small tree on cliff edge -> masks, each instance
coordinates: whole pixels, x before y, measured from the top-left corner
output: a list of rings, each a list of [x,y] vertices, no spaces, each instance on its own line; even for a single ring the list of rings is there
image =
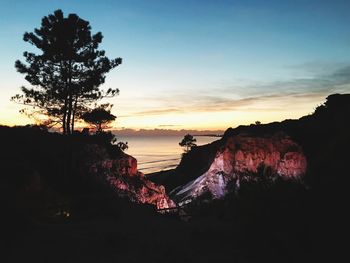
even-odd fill
[[[82,117],[83,120],[91,125],[95,128],[97,133],[101,133],[102,132],[104,128],[108,128],[105,126],[110,123],[116,119],[116,116],[112,115],[110,111],[111,111],[112,105],[108,104],[104,105],[101,105],[101,106],[83,114]]]
[[[100,31],[92,36],[89,22],[82,19],[77,14],[70,14],[65,18],[61,10],[56,10],[53,14],[43,17],[41,27],[30,33],[26,32],[22,38],[40,50],[40,54],[24,52],[26,63],[17,60],[15,64],[17,71],[25,75],[25,78],[34,88],[22,87],[22,94],[18,94],[12,97],[13,101],[32,107],[20,110],[32,117],[45,115],[51,124],[62,124],[63,134],[71,134],[74,129],[74,123],[87,108],[97,101],[107,97],[113,97],[119,93],[118,89],[101,90],[99,86],[105,82],[105,74],[122,62],[121,58],[111,59],[105,56],[105,50],[97,50],[103,37]]]
[[[192,135],[188,134],[187,133],[179,144],[181,147],[185,147],[185,153],[189,152],[190,151],[192,147],[196,146],[196,140]]]

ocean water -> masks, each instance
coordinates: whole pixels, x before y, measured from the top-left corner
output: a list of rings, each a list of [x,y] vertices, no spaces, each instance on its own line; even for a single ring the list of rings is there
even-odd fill
[[[183,137],[179,136],[139,136],[119,137],[117,134],[117,140],[119,141],[128,142],[129,148],[125,152],[130,155],[136,158],[138,162],[138,169],[145,174],[169,169],[174,168],[178,165],[181,159],[181,155],[183,152],[183,148],[179,144]],[[197,141],[197,145],[203,145],[219,139],[221,139],[217,137],[205,136],[199,136],[195,137]]]

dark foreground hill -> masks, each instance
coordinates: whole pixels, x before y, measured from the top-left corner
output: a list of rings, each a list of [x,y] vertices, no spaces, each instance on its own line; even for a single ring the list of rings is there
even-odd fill
[[[208,183],[206,177],[216,175],[225,176],[225,170],[230,164],[238,166],[240,160],[237,160],[238,153],[243,150],[253,157],[251,162],[259,161],[262,150],[264,158],[271,156],[277,148],[279,154],[284,155],[286,151],[273,145],[273,141],[282,142],[286,140],[291,140],[300,146],[307,161],[307,169],[300,182],[278,180],[273,183],[274,177],[270,180],[260,178],[258,183],[249,182],[242,186],[238,199],[236,194],[228,193],[224,202],[228,206],[220,210],[221,216],[240,218],[248,211],[236,211],[240,205],[254,214],[251,219],[255,222],[258,217],[264,215],[262,221],[267,220],[267,225],[275,224],[274,227],[279,226],[280,230],[288,228],[293,229],[293,225],[300,220],[308,226],[297,235],[310,238],[308,244],[318,253],[330,251],[336,247],[341,248],[340,238],[345,224],[345,212],[346,202],[349,198],[347,186],[349,171],[348,163],[350,144],[350,94],[335,94],[329,96],[324,104],[317,107],[314,113],[296,120],[288,120],[266,124],[244,126],[240,126],[234,129],[230,128],[225,132],[223,138],[210,144],[193,148],[190,152],[184,155],[178,167],[174,170],[165,173],[161,176],[157,175],[152,176],[153,180],[166,186],[172,197],[182,200],[192,194],[202,193],[205,187],[215,189],[207,189],[208,194],[214,195],[220,182]],[[209,173],[222,154],[224,155],[223,166],[219,172]],[[213,196],[203,196],[199,202],[200,211],[204,201],[213,199]],[[260,172],[256,169],[253,175],[260,177],[264,175],[264,171]],[[289,149],[294,155],[302,153],[300,149]],[[224,158],[227,151],[234,152],[234,157]],[[237,149],[230,149],[230,140],[234,142]],[[271,141],[270,145],[261,146],[261,141]],[[218,205],[209,206],[213,209],[217,209]],[[238,187],[226,185],[233,190]],[[233,170],[237,178],[237,170]],[[249,161],[247,157],[245,167]],[[299,166],[290,166],[295,169]],[[245,146],[250,141],[251,145]]]
[[[1,262],[103,262],[221,262],[313,262],[330,256],[334,261],[339,254],[340,243],[348,193],[347,188],[349,136],[349,115],[350,95],[331,95],[325,104],[317,108],[314,114],[299,119],[264,125],[243,126],[227,130],[222,140],[196,149],[184,157],[179,167],[170,176],[158,179],[170,189],[187,182],[189,176],[194,178],[207,169],[224,139],[246,133],[251,137],[261,137],[282,132],[301,145],[307,158],[308,166],[303,184],[278,180],[272,185],[262,181],[249,183],[242,187],[238,196],[234,193],[209,203],[203,202],[181,217],[157,214],[152,206],[141,206],[121,198],[87,175],[84,165],[92,159],[82,151],[87,145],[97,145],[101,151],[91,153],[99,158],[119,159],[122,154],[111,145],[109,136],[89,136],[78,134],[68,137],[48,132],[37,127],[0,127],[1,146],[0,151],[0,173],[1,231],[4,251],[0,257]]]

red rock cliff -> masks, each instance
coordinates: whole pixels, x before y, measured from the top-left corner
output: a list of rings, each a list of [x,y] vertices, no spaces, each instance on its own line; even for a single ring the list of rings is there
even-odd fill
[[[289,179],[294,179],[302,177],[305,174],[307,163],[305,156],[300,146],[285,135],[278,135],[266,137],[255,137],[240,135],[238,136],[230,136],[223,139],[217,148],[214,158],[206,172],[202,174],[195,179],[174,189],[170,194],[180,205],[190,202],[205,193],[210,193],[213,198],[220,198],[224,196],[227,190],[228,182],[235,182],[235,186],[239,188],[241,178],[254,174],[258,176],[273,177],[281,177]]]
[[[223,150],[225,163],[231,166],[232,172],[237,173],[246,173],[248,172],[257,173],[259,169],[269,170],[270,173],[284,177],[294,177],[296,178],[301,176],[305,173],[307,164],[305,156],[300,146],[289,138],[285,137],[274,136],[270,138],[238,136],[228,138]]]
[[[108,184],[120,197],[124,197],[134,202],[154,205],[159,209],[169,208],[175,206],[175,203],[166,194],[164,186],[160,185],[157,185],[145,178],[143,174],[137,170],[137,160],[133,157],[122,152],[117,158],[110,158],[107,154],[103,153],[103,149],[96,145],[91,145],[89,151],[102,152],[102,157],[90,160],[88,167],[89,174]]]

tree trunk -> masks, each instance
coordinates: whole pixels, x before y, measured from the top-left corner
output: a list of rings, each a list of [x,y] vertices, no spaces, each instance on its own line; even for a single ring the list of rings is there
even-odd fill
[[[65,136],[66,132],[66,115],[64,112],[63,119],[63,125],[62,123],[63,133]]]
[[[69,61],[69,65],[68,72],[69,72],[68,77],[68,105],[67,116],[66,131],[68,135],[71,134],[71,123],[72,113],[73,99],[72,82],[72,65],[71,61]]]
[[[68,135],[71,134],[71,125],[72,109],[72,98],[71,98],[72,96],[71,91],[68,97],[68,105],[67,118],[66,127],[66,131]]]
[[[67,133],[66,125],[67,121],[67,105],[68,99],[67,101],[67,96],[65,93],[65,97],[63,109],[63,126],[62,124],[63,130],[63,134],[66,135]]]
[[[64,91],[63,95],[64,95],[63,115],[62,122],[63,134],[66,135],[67,133],[66,125],[67,121],[67,104],[68,100],[67,95],[68,97],[67,89],[67,85],[68,79],[66,73],[66,69],[61,60],[60,64],[61,70],[61,74],[65,76],[65,80]]]
[[[75,118],[77,106],[78,95],[76,95],[74,102],[73,110],[72,115],[71,130],[72,134],[74,131]]]

